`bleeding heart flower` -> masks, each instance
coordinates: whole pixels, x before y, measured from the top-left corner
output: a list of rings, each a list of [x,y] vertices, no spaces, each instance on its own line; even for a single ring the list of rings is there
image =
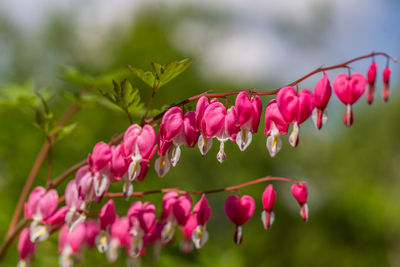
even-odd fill
[[[273,210],[276,199],[276,193],[273,188],[273,184],[269,184],[271,185],[268,185],[263,193],[262,197],[263,207],[264,211],[262,212],[261,219],[265,228],[265,229],[269,229],[273,223],[275,218],[275,216]]]
[[[352,111],[352,105],[362,96],[365,91],[366,84],[366,80],[364,76],[360,73],[354,73],[350,78],[347,74],[343,73],[337,76],[334,81],[333,86],[334,91],[337,96],[346,106],[346,112],[344,116],[344,122],[346,126],[350,127],[352,124],[354,119]]]
[[[99,252],[103,253],[108,250],[109,246],[109,228],[114,222],[116,218],[115,207],[114,201],[111,198],[102,208],[100,211],[99,216],[99,222],[101,230],[97,236],[95,242]]]
[[[213,102],[207,106],[202,119],[202,131],[203,135],[206,139],[210,139],[216,137],[220,142],[220,149],[217,155],[217,160],[221,163],[226,159],[226,155],[224,151],[224,143],[229,139],[233,141],[236,139],[236,136],[240,129],[236,123],[236,111],[234,106],[227,110],[223,104],[219,102]],[[205,141],[198,139],[203,144],[199,145],[202,147],[206,146]]]
[[[196,217],[192,214],[191,214],[185,225],[182,228],[181,226],[181,230],[183,237],[183,238],[180,248],[181,246],[181,251],[184,253],[189,253],[193,248],[192,237],[194,232],[198,225],[197,226],[197,221]]]
[[[367,103],[371,105],[373,101],[375,88],[375,83],[377,72],[377,64],[374,60],[369,67],[367,73],[368,84],[368,88]]]
[[[80,223],[75,227],[73,231],[70,232],[67,225],[62,228],[59,235],[59,253],[61,254],[59,260],[60,265],[64,267],[73,266],[75,260],[75,256],[80,252],[81,247],[85,240],[86,234],[85,235],[86,228],[84,223]]]
[[[292,132],[289,137],[289,143],[294,147],[298,146],[299,136],[299,128],[301,123],[302,123],[310,117],[315,106],[314,103],[314,98],[312,92],[306,89],[302,89],[297,93],[291,86],[286,86],[279,91],[277,95],[277,102],[278,108],[283,117],[287,122],[288,124],[293,123]]]
[[[269,103],[266,108],[265,115],[265,126],[264,135],[269,135],[266,142],[266,146],[271,157],[274,157],[280,150],[282,146],[282,142],[279,137],[280,134],[287,134],[288,128],[288,124],[280,112],[277,105],[276,99],[272,99]]]
[[[111,178],[113,182],[119,181],[124,177],[127,172],[128,171],[130,162],[128,157],[127,156],[124,151],[124,145],[122,142],[120,145],[114,146],[111,147],[112,157],[110,162],[110,166]]]
[[[89,220],[85,222],[85,238],[86,244],[89,248],[93,248],[96,244],[96,238],[100,232],[101,230],[99,225],[97,221],[95,220]]]
[[[25,217],[28,219],[32,219],[30,226],[30,237],[32,242],[36,242],[46,240],[50,233],[50,225],[46,225],[46,220],[52,216],[56,211],[58,203],[58,196],[57,191],[53,189],[48,191],[42,187],[36,187],[31,193],[29,197],[27,202],[24,207]]]
[[[238,94],[235,102],[236,116],[237,121],[240,127],[240,131],[236,137],[236,141],[241,151],[245,150],[251,142],[252,138],[252,133],[256,133],[258,128],[262,111],[262,104],[260,98],[257,96],[255,96],[250,99],[248,95],[244,90]]]
[[[110,243],[109,248],[107,252],[107,257],[110,262],[114,262],[117,260],[119,252],[119,248],[122,247],[128,247],[131,240],[131,235],[129,234],[130,230],[130,226],[129,219],[126,217],[120,217],[122,218],[117,218],[111,226],[110,231]]]
[[[176,224],[181,226],[185,225],[190,215],[191,210],[192,206],[192,202],[189,195],[184,195],[180,196],[175,192],[170,192],[165,194],[163,198],[163,210],[161,216],[161,221],[165,222],[164,227],[161,234],[161,240],[163,244],[168,243],[174,236]]]
[[[388,101],[389,95],[389,85],[391,72],[391,68],[387,67],[383,70],[383,82],[384,86],[383,91],[383,99],[386,103]]]
[[[30,266],[30,263],[32,259],[36,248],[36,244],[30,240],[30,236],[29,229],[28,227],[25,227],[21,232],[19,236],[18,244],[18,248],[19,258],[18,266]]]
[[[196,105],[196,119],[197,129],[202,132],[202,122],[206,108],[208,107],[210,103],[208,98],[204,96],[200,97]],[[201,133],[198,140],[198,146],[200,151],[202,155],[204,155],[211,149],[212,145],[212,141],[209,140]],[[215,99],[210,102],[215,102],[219,100]]]
[[[211,211],[207,199],[204,193],[201,198],[196,204],[193,209],[193,214],[195,217],[197,222],[197,226],[192,235],[192,240],[194,244],[197,249],[201,248],[208,240],[208,233],[206,229],[206,225],[210,217]]]
[[[316,107],[313,111],[312,115],[312,119],[317,129],[321,129],[324,124],[326,124],[327,118],[328,118],[326,110],[326,108],[329,102],[332,92],[331,86],[329,80],[327,73],[325,73],[322,79],[317,82],[314,89],[314,97],[315,107]]]
[[[301,207],[300,212],[300,214],[305,222],[306,221],[308,220],[308,206],[306,202],[307,202],[308,191],[306,186],[304,183],[301,183],[297,184],[293,184],[291,188],[292,195],[295,197]]]
[[[124,145],[124,151],[127,156],[131,158],[132,161],[129,166],[128,173],[128,179],[131,181],[135,180],[140,173],[140,161],[149,162],[153,156],[156,150],[155,141],[155,133],[153,127],[149,125],[145,125],[143,128],[136,124],[129,127],[125,132],[123,141]]]
[[[92,154],[89,154],[88,158],[88,162],[90,170],[93,172],[98,172],[106,168],[111,160],[112,155],[111,153],[111,149],[107,144],[103,142],[98,142],[100,143],[97,143],[93,149],[93,150]]]
[[[231,195],[226,199],[225,204],[225,211],[228,217],[236,226],[236,230],[234,236],[234,242],[239,245],[242,241],[242,225],[244,224],[253,216],[255,208],[255,202],[253,198],[247,195],[245,195],[240,198],[236,195]]]

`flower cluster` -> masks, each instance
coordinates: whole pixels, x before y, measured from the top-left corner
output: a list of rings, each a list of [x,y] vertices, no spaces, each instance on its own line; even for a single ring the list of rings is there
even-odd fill
[[[172,243],[175,237],[176,227],[180,228],[182,234],[181,251],[188,254],[193,248],[200,249],[208,240],[207,223],[210,219],[211,209],[204,193],[193,207],[190,193],[180,194],[175,191],[170,191],[162,197],[162,210],[158,219],[155,205],[149,202],[134,201],[124,216],[117,214],[114,202],[111,198],[103,206],[98,214],[97,219],[90,219],[78,222],[73,227],[64,222],[66,211],[57,216],[58,228],[52,228],[51,232],[46,229],[47,225],[41,227],[46,230],[46,237],[57,229],[59,233],[59,251],[60,257],[59,262],[61,267],[69,267],[81,260],[83,250],[97,248],[99,253],[105,253],[109,262],[116,262],[122,248],[125,252],[129,264],[136,265],[141,256],[145,255],[147,246],[153,246],[159,254],[159,249]],[[242,226],[251,219],[255,210],[255,201],[251,196],[245,195],[239,197],[234,194],[227,198],[225,204],[225,211],[227,216],[236,226],[234,241],[237,245],[241,243],[243,233]],[[18,249],[20,256],[19,266],[27,266],[33,257],[37,242],[45,240],[44,234],[38,235],[36,227],[38,222],[33,220],[31,226],[24,229],[20,235]],[[263,211],[261,215],[262,225],[268,230],[274,221],[274,214],[273,210],[276,199],[276,192],[270,183],[262,194]],[[292,184],[292,194],[300,205],[300,213],[304,220],[308,220],[307,193],[307,186],[303,183]],[[31,194],[30,200],[44,189],[38,186]],[[51,190],[43,196],[42,200],[48,200],[46,194],[53,194]],[[57,207],[58,198],[53,204]],[[28,207],[34,203],[27,203]],[[58,210],[65,210],[65,206]]]
[[[68,267],[80,260],[84,248],[96,248],[101,253],[105,253],[109,262],[114,262],[118,257],[120,249],[124,249],[130,265],[135,265],[146,252],[146,247],[152,245],[158,249],[173,242],[177,227],[182,231],[181,250],[187,254],[194,247],[199,250],[208,240],[207,223],[210,218],[211,212],[205,193],[231,191],[235,189],[194,193],[175,189],[158,191],[165,194],[162,199],[162,209],[159,217],[156,213],[156,206],[149,202],[134,201],[125,215],[118,214],[113,200],[108,200],[94,218],[89,211],[90,203],[100,203],[106,195],[111,183],[121,181],[123,196],[127,201],[134,193],[133,181],[142,182],[148,173],[153,156],[157,154],[154,164],[155,170],[159,177],[164,177],[172,167],[177,166],[181,157],[181,147],[198,148],[203,156],[212,148],[214,137],[219,143],[219,150],[216,157],[220,164],[226,160],[225,143],[229,141],[236,143],[240,151],[244,151],[250,144],[254,134],[258,131],[263,109],[262,101],[256,92],[247,90],[237,92],[234,105],[229,106],[206,94],[198,97],[195,110],[186,112],[179,106],[172,107],[164,113],[157,134],[154,126],[149,124],[139,125],[134,123],[124,132],[122,141],[115,146],[100,142],[96,144],[87,159],[87,165],[80,168],[66,186],[64,197],[65,205],[57,209],[62,200],[55,189],[46,189],[38,186],[32,191],[25,205],[25,217],[31,224],[21,232],[18,247],[20,258],[19,266],[27,266],[33,257],[37,242],[45,241],[52,233],[59,231],[60,266]],[[370,105],[373,101],[378,66],[374,60],[367,71],[367,78],[361,73],[348,74],[344,73],[338,75],[334,80],[332,86],[326,73],[316,84],[313,92],[307,89],[296,90],[293,86],[286,86],[278,90],[275,98],[269,101],[265,109],[265,126],[264,133],[267,137],[266,146],[271,157],[275,156],[282,148],[281,134],[289,134],[288,141],[291,146],[296,147],[299,143],[299,133],[301,124],[311,118],[318,130],[327,122],[327,107],[332,95],[332,89],[338,98],[346,107],[344,122],[346,126],[351,126],[354,120],[352,105],[358,101],[366,90],[368,84],[367,101]],[[243,225],[251,219],[255,211],[255,200],[246,194],[240,197],[234,194],[226,198],[225,211],[230,221],[236,225],[234,243],[241,244],[243,237]],[[277,194],[271,183],[262,194],[263,211],[261,217],[263,227],[268,230],[274,222],[275,216],[273,212]],[[307,188],[303,181],[292,184],[291,192],[300,206],[300,214],[304,221],[308,221]],[[391,70],[387,65],[383,72],[383,100],[388,101],[389,82]],[[193,205],[191,195],[201,194],[201,198]],[[298,181],[293,179],[277,178],[291,182]]]

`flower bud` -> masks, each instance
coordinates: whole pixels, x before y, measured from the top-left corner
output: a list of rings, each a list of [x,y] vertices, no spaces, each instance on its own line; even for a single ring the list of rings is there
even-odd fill
[[[300,214],[305,222],[306,221],[308,220],[308,206],[306,202],[307,202],[308,191],[306,186],[304,183],[300,183],[298,184],[293,184],[291,188],[292,195],[295,197],[301,207]]]

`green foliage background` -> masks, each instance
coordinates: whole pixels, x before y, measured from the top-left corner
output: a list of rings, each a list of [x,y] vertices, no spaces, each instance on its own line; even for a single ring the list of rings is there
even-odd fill
[[[400,146],[399,137],[400,99],[395,91],[388,104],[384,105],[378,96],[372,107],[367,106],[364,98],[355,107],[355,124],[347,130],[341,120],[344,108],[336,99],[328,106],[329,124],[319,133],[309,120],[302,128],[300,146],[293,150],[285,139],[284,146],[276,158],[271,159],[266,151],[262,124],[249,149],[242,153],[233,142],[226,145],[227,160],[221,165],[216,161],[217,145],[204,157],[195,149],[184,149],[178,167],[172,169],[164,179],[159,179],[152,168],[144,182],[136,184],[135,191],[171,187],[178,187],[190,190],[212,189],[236,184],[268,175],[305,179],[309,187],[310,220],[306,224],[300,218],[297,204],[291,195],[289,184],[275,183],[278,196],[275,210],[276,220],[270,231],[265,231],[260,221],[262,184],[243,189],[241,193],[252,195],[257,201],[257,209],[252,220],[244,226],[244,241],[239,247],[232,242],[234,227],[225,216],[223,203],[228,194],[209,195],[212,215],[208,228],[211,239],[200,252],[182,255],[179,250],[179,237],[170,247],[165,248],[157,261],[152,260],[150,250],[143,262],[144,266],[353,266],[400,266],[400,196]],[[69,65],[88,75],[104,90],[112,89],[111,79],[115,78],[119,81],[126,77],[139,91],[142,100],[148,100],[152,91],[142,82],[123,68],[128,65],[149,69],[151,60],[163,63],[193,56],[181,52],[166,38],[171,32],[171,26],[184,16],[192,15],[218,23],[219,18],[199,12],[145,10],[133,19],[132,26],[121,31],[117,29],[104,39],[101,51],[89,60],[75,44],[67,15],[58,14],[43,27],[40,38],[24,43],[24,37],[7,20],[0,23],[0,32],[15,44],[12,54],[13,67],[5,81],[0,84],[1,101],[5,99],[4,94],[15,92],[11,85],[26,92],[46,87],[51,94],[57,94],[48,101],[55,115],[58,119],[69,105],[64,95],[80,92],[85,87],[61,80],[60,66]],[[33,126],[34,112],[20,104],[2,102],[0,106],[0,196],[2,209],[0,215],[0,235],[4,237],[22,187],[44,138],[41,132]],[[58,174],[86,156],[96,142],[109,140],[114,134],[124,131],[129,125],[125,114],[96,101],[102,97],[95,88],[89,93],[83,109],[71,120],[78,123],[73,132],[54,146],[54,175]],[[156,109],[210,89],[220,92],[255,87],[259,90],[274,89],[290,81],[258,82],[251,84],[242,84],[220,79],[203,77],[195,61],[190,68],[159,91],[154,103]],[[50,240],[39,245],[33,266],[57,266],[57,238],[53,236]],[[103,255],[87,251],[81,266],[110,266]],[[18,256],[14,245],[0,266],[15,266]],[[45,185],[46,168],[42,168],[35,185]],[[122,200],[117,200],[118,212],[125,213],[129,204]],[[144,199],[156,202],[160,208],[161,196],[149,196]],[[113,184],[111,191],[120,191],[123,184]],[[143,110],[137,110],[134,114],[136,122]],[[264,108],[270,98],[263,98]],[[29,52],[22,53],[28,46],[32,46]],[[109,72],[107,77],[95,78]],[[394,83],[392,92],[398,89]],[[100,57],[108,59],[104,63]],[[194,103],[187,106],[193,109]]]

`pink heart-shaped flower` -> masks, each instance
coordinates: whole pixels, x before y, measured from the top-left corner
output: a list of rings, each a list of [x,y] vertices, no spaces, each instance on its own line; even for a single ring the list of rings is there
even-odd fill
[[[242,196],[239,200],[237,195],[231,195],[226,199],[225,206],[225,211],[227,215],[232,222],[238,226],[240,226],[244,224],[253,216],[255,208],[255,202],[253,198],[247,195]]]
[[[363,74],[359,73],[354,73],[350,78],[347,74],[343,73],[338,75],[335,79],[333,84],[333,88],[335,93],[342,103],[352,105],[362,96],[365,91],[366,83],[366,79]]]
[[[277,102],[279,110],[285,120],[290,123],[294,121],[297,117],[297,112],[299,104],[299,99],[298,101],[297,93],[294,89],[294,88],[290,86],[286,86],[286,87],[281,88],[277,95]]]

